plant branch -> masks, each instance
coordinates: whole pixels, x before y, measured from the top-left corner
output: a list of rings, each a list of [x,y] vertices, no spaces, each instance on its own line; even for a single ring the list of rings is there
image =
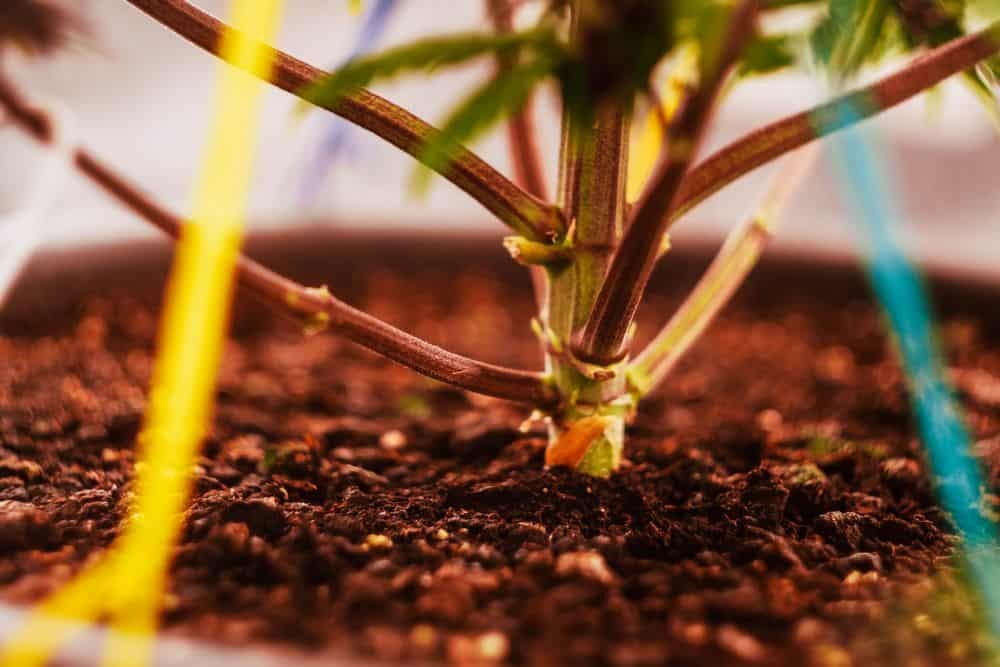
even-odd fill
[[[558,208],[521,189],[472,152],[462,147],[440,173],[467,193],[518,233],[535,240],[544,240],[561,234],[564,230],[562,215]],[[370,91],[359,90],[324,108],[373,133],[418,159],[422,157],[424,147],[439,131],[414,115]],[[217,55],[221,35],[231,27],[184,0],[127,0],[130,4],[200,48]],[[274,69],[270,83],[299,97],[327,73],[274,48]]]
[[[573,352],[583,361],[603,366],[619,361],[627,352],[625,341],[639,303],[659,253],[669,210],[696,151],[708,122],[718,94],[733,64],[739,58],[745,44],[753,34],[758,6],[757,0],[744,0],[733,13],[728,30],[719,52],[705,67],[704,75],[697,88],[689,95],[672,128],[672,133],[665,145],[666,152],[638,203],[622,242],[612,261],[584,327],[573,336]]]
[[[474,392],[519,402],[545,404],[551,402],[551,396],[539,373],[510,369],[477,361],[452,353],[396,328],[335,298],[325,289],[307,288],[270,270],[251,259],[240,257],[238,264],[239,281],[242,285],[280,310],[304,320],[311,325],[327,328],[353,342],[436,380]],[[92,181],[121,204],[172,237],[177,238],[183,233],[183,220],[156,202],[88,151],[78,147],[74,153],[74,165]],[[0,102],[10,118],[43,144],[52,141],[51,114],[26,101],[8,80],[0,77]]]
[[[514,172],[514,181],[530,194],[543,200],[548,199],[544,172],[533,115],[534,107],[532,96],[523,106],[511,116],[506,125],[508,145]],[[487,11],[496,31],[503,33],[513,32],[513,4],[508,0],[486,0]],[[540,266],[531,266],[530,273],[534,296],[539,312],[546,311],[547,291],[547,276],[544,268]],[[500,58],[497,64],[500,69],[512,66],[510,58]]]
[[[727,185],[753,170],[805,144],[883,112],[937,85],[951,76],[969,68],[1000,50],[1000,21],[979,32],[958,38],[920,56],[898,71],[868,86],[846,94],[805,112],[792,115],[763,127],[721,149],[694,167],[684,179],[669,215],[671,222]],[[838,110],[849,107],[855,112],[849,117]]]
[[[811,146],[787,157],[787,161],[775,177],[755,214],[731,232],[714,260],[680,307],[660,332],[628,367],[627,374],[632,389],[642,395],[648,394],[664,381],[680,358],[688,351],[736,292],[756,265],[764,248],[772,236],[776,225],[784,208],[813,163],[818,147]]]
[[[532,195],[542,200],[548,199],[543,166],[536,129],[533,119],[533,103],[530,99],[521,109],[511,116],[507,124],[507,132],[514,172],[514,181]],[[487,9],[496,30],[501,33],[514,32],[513,7],[508,0],[487,0]],[[501,58],[497,64],[502,68],[507,67],[511,64],[509,58]]]

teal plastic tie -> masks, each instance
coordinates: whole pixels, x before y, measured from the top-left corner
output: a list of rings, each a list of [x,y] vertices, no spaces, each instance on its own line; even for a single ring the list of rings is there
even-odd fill
[[[980,510],[984,485],[981,470],[971,451],[971,440],[958,404],[947,380],[935,334],[929,299],[922,276],[907,257],[899,238],[898,224],[901,219],[886,179],[886,170],[873,148],[873,140],[856,127],[832,135],[833,156],[854,211],[864,249],[868,275],[897,343],[908,384],[917,424],[932,472],[937,481],[937,494],[943,507],[951,516],[963,540],[969,573],[985,604],[989,623],[995,636],[1000,636],[1000,580],[998,573],[996,526]],[[862,118],[855,107],[845,103],[838,110],[836,122],[844,126],[852,125]]]

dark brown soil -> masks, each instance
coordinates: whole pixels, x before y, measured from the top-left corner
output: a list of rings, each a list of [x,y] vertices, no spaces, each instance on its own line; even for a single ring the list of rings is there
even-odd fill
[[[542,431],[518,432],[527,410],[437,385],[326,335],[304,338],[291,326],[249,308],[241,318],[223,366],[217,418],[196,473],[196,493],[177,554],[163,622],[173,632],[229,642],[263,641],[319,649],[332,646],[389,659],[444,658],[458,664],[798,664],[824,665],[976,663],[982,644],[967,624],[972,611],[948,575],[955,541],[933,498],[912,427],[900,373],[875,313],[854,281],[841,276],[836,282],[759,279],[711,330],[661,394],[646,403],[631,431],[625,469],[606,482],[542,466]],[[140,300],[108,296],[88,299],[75,316],[46,323],[48,336],[0,336],[0,595],[7,602],[28,603],[51,591],[114,539],[127,497],[151,360],[156,317]],[[418,269],[371,271],[352,297],[380,316],[457,350],[523,366],[538,366],[538,353],[528,330],[528,290],[490,277],[483,268],[460,275]],[[994,324],[956,309],[947,316],[943,338],[993,483],[1000,473],[1000,338]],[[680,292],[654,295],[646,313],[667,313]]]

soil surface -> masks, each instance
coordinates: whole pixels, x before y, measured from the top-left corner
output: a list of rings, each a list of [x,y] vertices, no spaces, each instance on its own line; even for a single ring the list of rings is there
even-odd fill
[[[855,280],[807,282],[765,277],[752,283],[679,368],[664,390],[644,404],[630,433],[625,467],[610,480],[590,479],[564,469],[543,470],[544,429],[518,430],[528,410],[438,385],[327,335],[304,337],[297,327],[254,307],[241,311],[223,366],[216,419],[195,472],[195,494],[176,556],[163,620],[168,632],[236,643],[267,642],[311,650],[339,649],[390,660],[444,659],[455,664],[802,664],[823,666],[977,664],[986,651],[952,561],[956,542],[925,472],[898,366],[877,314]],[[148,301],[106,293],[45,324],[44,337],[14,326],[0,344],[0,599],[30,603],[56,588],[113,540],[126,510],[157,322]],[[375,271],[353,280],[350,297],[376,314],[450,348],[505,363],[538,368],[539,353],[528,329],[530,291],[480,269],[462,274],[412,269]],[[970,426],[994,483],[1000,474],[1000,336],[994,323],[951,307],[941,332],[951,368],[969,412]],[[676,305],[684,282],[653,296],[644,312],[652,318]]]

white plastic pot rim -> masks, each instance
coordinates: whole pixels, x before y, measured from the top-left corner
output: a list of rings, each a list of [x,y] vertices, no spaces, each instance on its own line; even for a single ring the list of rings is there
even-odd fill
[[[46,108],[52,120],[52,139],[44,146],[45,158],[24,201],[18,208],[6,215],[0,217],[0,308],[2,308],[21,271],[41,244],[44,237],[42,230],[45,215],[59,196],[65,183],[76,152],[75,124],[73,115],[64,104],[52,102],[39,107]]]
[[[310,655],[306,653],[280,650],[262,645],[258,648],[232,648],[186,639],[171,637],[155,637],[151,667],[317,667],[321,666],[358,667],[377,664],[329,653]],[[72,639],[60,649],[52,663],[72,667],[85,667],[101,665],[104,657],[103,650],[108,631],[104,628],[72,621],[65,621],[71,630]],[[10,640],[22,626],[31,610],[0,603],[0,644]]]

